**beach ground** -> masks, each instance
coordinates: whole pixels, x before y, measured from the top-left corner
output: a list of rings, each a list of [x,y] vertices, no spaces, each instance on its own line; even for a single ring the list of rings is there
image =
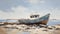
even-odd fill
[[[9,29],[2,27],[0,27],[0,34],[22,34],[23,32],[31,32],[27,34],[60,34],[60,29],[59,29],[55,30],[57,29],[52,29],[42,28],[30,29],[27,31],[28,30],[24,31],[17,29]],[[26,34],[27,33],[25,33],[25,34]]]

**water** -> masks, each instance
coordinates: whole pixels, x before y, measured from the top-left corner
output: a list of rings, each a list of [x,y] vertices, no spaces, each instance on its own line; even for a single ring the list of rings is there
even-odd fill
[[[49,20],[47,25],[53,25],[60,24],[60,20]]]

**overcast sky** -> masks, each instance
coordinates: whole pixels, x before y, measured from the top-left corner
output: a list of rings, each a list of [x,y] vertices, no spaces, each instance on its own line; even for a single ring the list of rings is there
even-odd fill
[[[60,0],[0,0],[0,20],[1,18],[8,19],[14,19],[23,18],[27,18],[30,14],[37,13],[41,15],[39,16],[42,16],[48,13],[52,14],[50,15],[50,19],[60,19]]]

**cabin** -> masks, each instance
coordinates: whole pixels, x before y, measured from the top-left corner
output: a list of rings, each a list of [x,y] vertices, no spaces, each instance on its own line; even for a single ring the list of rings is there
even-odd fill
[[[38,15],[31,15],[30,18],[38,18],[40,16]]]

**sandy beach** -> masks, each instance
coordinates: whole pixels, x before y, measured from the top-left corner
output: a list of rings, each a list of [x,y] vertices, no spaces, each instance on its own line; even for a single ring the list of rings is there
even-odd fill
[[[25,33],[25,34],[60,34],[60,29],[58,28],[58,26],[55,25],[56,26],[56,28],[53,28],[53,27],[47,27],[47,28],[42,27],[42,28],[36,28],[36,27],[33,27],[31,29],[23,30],[24,29],[24,27],[23,28],[21,28],[22,30],[19,29],[15,29],[13,28],[11,29],[11,28],[0,27],[0,34],[24,34]],[[20,25],[19,26],[18,25],[17,26],[20,27]],[[25,26],[26,27],[26,26]],[[57,28],[57,29],[56,28]]]
[[[7,34],[6,31],[6,29],[5,28],[1,28],[0,26],[0,34]]]

